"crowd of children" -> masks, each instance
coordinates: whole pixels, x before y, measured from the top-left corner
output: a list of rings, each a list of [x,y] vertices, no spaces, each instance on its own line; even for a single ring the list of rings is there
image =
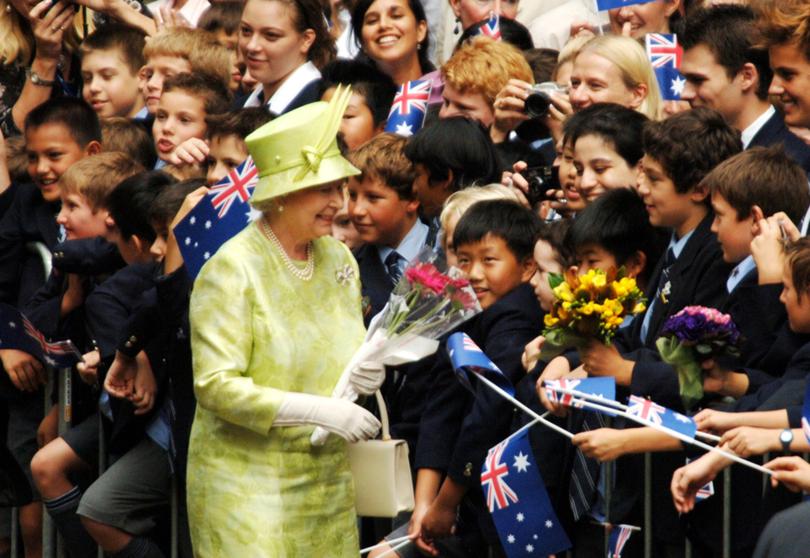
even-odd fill
[[[71,340],[83,356],[69,374],[72,393],[70,428],[60,430],[54,369],[32,354],[0,344],[0,498],[0,557],[11,556],[12,529],[20,532],[19,556],[42,556],[43,513],[51,517],[69,556],[159,557],[169,555],[172,537],[179,556],[194,556],[186,502],[189,439],[202,386],[193,366],[189,303],[194,287],[173,230],[206,194],[247,159],[249,134],[316,101],[330,102],[352,87],[337,138],[342,153],[359,173],[341,182],[343,206],[329,219],[333,236],[350,248],[356,261],[365,326],[382,310],[411,260],[430,247],[469,280],[483,311],[459,326],[504,373],[520,402],[574,435],[570,440],[541,424],[527,427],[535,462],[576,557],[604,556],[609,525],[643,525],[651,531],[627,541],[621,556],[658,556],[805,556],[810,508],[792,492],[810,492],[810,434],[801,414],[810,370],[810,217],[810,6],[803,0],[729,2],[654,0],[610,9],[603,22],[586,1],[570,0],[539,15],[533,0],[446,0],[402,0],[185,0],[163,6],[82,0],[72,3],[0,0],[0,114],[0,303],[19,309],[49,341]],[[408,442],[415,508],[392,519],[357,521],[362,546],[376,545],[370,556],[514,557],[495,528],[480,477],[488,449],[532,420],[480,382],[470,392],[457,380],[443,343],[434,356],[387,368],[381,388],[393,437]],[[611,344],[593,342],[544,361],[544,318],[555,304],[552,276],[622,269],[646,293],[646,311],[623,322]],[[660,430],[564,406],[545,391],[546,382],[586,377],[613,377],[619,400],[636,395],[693,417],[699,430],[716,435],[718,446],[770,469],[770,481],[719,453],[699,451]],[[713,308],[729,315],[740,332],[739,354],[701,362],[702,398],[686,407],[676,367],[662,359],[657,343],[668,319],[689,305]],[[647,33],[677,33],[682,90],[678,101],[668,101],[642,46]],[[392,105],[425,112],[424,126],[411,134],[386,125]],[[729,531],[723,534],[725,483],[716,482],[708,500],[697,494],[725,468],[731,468]],[[538,115],[535,82],[554,82]],[[300,156],[317,170],[324,157],[308,146]],[[432,87],[415,102],[406,96],[416,80]],[[302,556],[292,547],[279,554],[256,548],[255,556]],[[176,530],[169,529],[171,500],[176,500]],[[411,543],[390,548],[405,535]]]

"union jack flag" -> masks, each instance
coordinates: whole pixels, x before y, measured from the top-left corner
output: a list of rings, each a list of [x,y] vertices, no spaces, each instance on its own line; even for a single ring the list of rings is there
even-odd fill
[[[414,80],[402,84],[394,99],[385,128],[385,132],[390,132],[407,137],[414,134],[422,127],[427,111],[427,107],[432,87],[431,82],[426,80]]]
[[[210,187],[208,196],[211,196],[211,203],[215,209],[219,210],[218,217],[221,218],[225,216],[235,200],[239,199],[242,203],[246,203],[249,199],[252,191],[258,179],[258,171],[251,157],[249,155],[247,160],[242,164],[230,171],[226,177],[216,184]]]
[[[596,0],[598,10],[603,11],[620,8],[631,5],[647,3],[655,0]]]
[[[653,401],[634,395],[630,395],[628,402],[629,404],[627,412],[640,418],[651,422],[657,425],[661,425],[663,421],[662,415],[666,410],[666,408],[653,402]]]
[[[661,90],[662,98],[666,100],[679,100],[686,82],[679,70],[683,53],[682,47],[679,45],[675,34],[666,34],[652,33],[646,35],[645,40],[647,56],[653,68]]]
[[[452,365],[457,377],[464,387],[475,393],[476,391],[471,382],[471,377],[478,375],[485,378],[510,395],[514,396],[514,389],[511,382],[503,373],[475,343],[466,333],[458,332],[451,335],[447,341],[447,349]]]
[[[64,368],[69,368],[82,360],[82,355],[70,340],[57,341],[53,342],[48,340],[26,317],[15,308],[7,304],[0,304],[0,348],[20,350],[29,354],[41,361],[55,367]]]
[[[481,474],[481,483],[487,490],[487,504],[490,512],[508,507],[510,502],[516,503],[519,501],[517,495],[509,486],[504,479],[509,473],[509,466],[501,462],[501,458],[508,441],[504,441],[489,450],[485,463],[485,467]]]
[[[174,229],[174,233],[184,260],[184,264],[191,280],[195,278],[202,267],[216,252],[222,244],[244,229],[246,225],[261,214],[251,209],[248,201],[258,180],[258,171],[252,159],[248,158],[219,182],[209,188],[209,192],[200,201]]]
[[[629,525],[617,525],[611,527],[607,556],[607,558],[621,558],[621,554],[625,546],[636,528]]]
[[[474,36],[485,36],[497,41],[501,41],[502,37],[500,27],[500,16],[496,13],[492,12],[488,20],[476,27],[475,31],[473,33]]]
[[[561,404],[562,405],[571,406],[574,399],[572,394],[554,391],[551,386],[574,391],[580,383],[580,379],[567,379],[563,378],[559,380],[546,382],[547,383],[546,390],[547,395],[550,401]]]

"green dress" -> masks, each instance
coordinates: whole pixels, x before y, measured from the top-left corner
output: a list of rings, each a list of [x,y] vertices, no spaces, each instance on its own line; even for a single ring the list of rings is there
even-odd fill
[[[190,306],[191,335],[195,391],[198,405],[191,433],[187,475],[188,513],[195,556],[202,558],[261,557],[341,557],[358,555],[354,494],[345,441],[334,434],[323,447],[311,447],[309,440],[313,427],[271,427],[286,391],[330,396],[342,371],[364,338],[357,264],[348,249],[332,237],[323,237],[312,243],[316,269],[310,282],[297,278],[285,266],[280,253],[254,222],[226,244],[204,266],[194,284]]]

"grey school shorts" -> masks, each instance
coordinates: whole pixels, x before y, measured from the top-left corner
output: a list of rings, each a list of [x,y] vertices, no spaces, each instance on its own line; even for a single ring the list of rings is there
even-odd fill
[[[167,452],[147,437],[141,442],[120,458],[86,490],[81,500],[77,511],[78,515],[115,527],[135,536],[141,536],[150,532],[156,525],[157,516],[170,504],[170,458]]]

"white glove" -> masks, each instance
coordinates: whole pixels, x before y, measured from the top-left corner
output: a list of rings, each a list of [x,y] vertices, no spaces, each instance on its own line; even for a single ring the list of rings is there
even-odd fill
[[[350,442],[374,438],[380,429],[380,423],[376,417],[364,409],[348,401],[340,399],[287,391],[272,426],[291,426],[316,425],[340,436]]]
[[[351,371],[349,375],[349,383],[357,394],[362,395],[370,395],[374,393],[379,389],[383,382],[385,377],[385,367],[382,363],[373,361],[365,361],[355,366]]]

